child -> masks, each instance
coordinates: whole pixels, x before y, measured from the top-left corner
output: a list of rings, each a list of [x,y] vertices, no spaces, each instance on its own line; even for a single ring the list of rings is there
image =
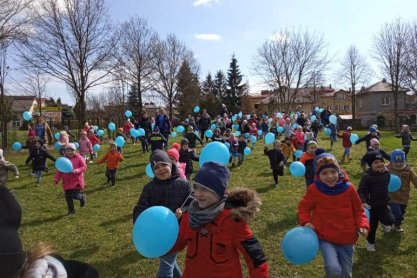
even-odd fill
[[[252,123],[250,128],[250,132],[249,133],[257,138],[258,138],[258,129],[256,125],[256,123]]]
[[[238,151],[239,155],[238,160],[238,166],[240,166],[243,162],[245,160],[245,156],[244,151],[247,146],[247,140],[245,139],[243,134],[241,134],[238,141]]]
[[[362,201],[364,208],[370,208],[370,231],[367,237],[367,250],[373,252],[375,251],[375,239],[377,227],[379,222],[386,226],[391,226],[394,222],[394,217],[388,204],[389,201],[388,186],[390,178],[390,173],[384,164],[384,160],[381,154],[375,151],[371,151],[367,153],[365,160],[370,168],[362,177],[357,191]]]
[[[94,154],[93,149],[93,145],[92,145],[90,140],[87,138],[87,134],[85,131],[81,131],[80,133],[79,146],[79,153],[87,162],[89,156],[90,159],[93,155]],[[91,158],[89,163],[91,163],[93,162]]]
[[[97,144],[101,144],[101,142],[99,138],[94,134],[94,130],[93,129],[89,129],[87,133],[88,135],[88,139],[90,140],[92,147],[93,147]],[[96,154],[93,148],[93,153],[90,156],[90,161],[93,161],[94,157],[96,157]]]
[[[181,143],[179,154],[179,161],[180,163],[184,163],[186,164],[185,173],[187,180],[190,180],[191,175],[193,172],[193,161],[199,161],[199,157],[196,156],[194,152],[189,150],[188,145],[189,147],[189,143],[186,138],[182,138]]]
[[[28,148],[29,154],[34,147],[35,145],[36,140],[37,142],[36,134],[35,130],[31,127],[29,125],[28,136],[26,143],[26,147]]]
[[[270,166],[273,172],[273,176],[275,184],[274,184],[277,189],[279,184],[278,176],[283,176],[283,172],[284,168],[285,158],[282,152],[281,151],[281,145],[280,141],[276,140],[274,143],[274,149],[268,150],[267,146],[265,146],[264,150],[264,154],[268,156],[270,164]]]
[[[268,277],[268,268],[267,261],[262,248],[247,224],[259,209],[260,201],[253,190],[237,188],[226,193],[229,177],[229,171],[227,167],[213,162],[206,162],[197,173],[195,178],[194,189],[195,198],[182,217],[179,234],[176,243],[170,252],[176,252],[186,248],[184,278],[197,277],[232,277],[239,278],[243,277],[240,259],[240,254],[244,256],[249,276],[259,278]]]
[[[300,202],[298,206],[298,217],[300,225],[314,229],[319,239],[319,246],[324,262],[326,277],[352,277],[352,262],[354,250],[354,245],[358,238],[358,233],[364,236],[368,234],[369,226],[367,218],[362,207],[361,201],[354,187],[349,181],[345,173],[339,166],[336,159],[332,154],[323,152],[323,149],[318,149],[314,162],[315,168],[315,175],[314,183],[309,186],[305,195]]]
[[[84,159],[80,154],[76,153],[76,146],[72,143],[70,143],[65,150],[65,156],[71,161],[73,168],[73,172],[69,173],[63,173],[57,170],[56,174],[54,178],[54,184],[56,187],[62,178],[63,185],[63,189],[65,193],[65,199],[67,204],[68,210],[68,216],[74,216],[75,212],[73,201],[75,199],[80,201],[80,207],[84,207],[86,200],[86,195],[81,193],[85,186],[84,176],[84,172],[88,169]]]
[[[402,129],[400,134],[394,135],[398,138],[401,138],[402,140],[403,151],[405,152],[405,158],[407,159],[408,154],[411,146],[411,140],[416,141],[417,141],[417,139],[412,136],[410,132],[410,129],[408,125],[402,125]]]
[[[287,163],[289,158],[292,157],[293,157],[293,161],[295,161],[293,155],[293,154],[296,150],[294,146],[292,144],[290,138],[286,137],[284,141],[282,142],[281,149],[285,159],[285,163]]]
[[[342,135],[337,134],[337,137],[342,138],[342,145],[344,149],[344,152],[342,158],[342,163],[344,163],[346,157],[350,162],[351,158],[350,149],[352,146],[352,142],[351,144],[350,138],[352,130],[352,127],[348,126]]]
[[[331,147],[330,150],[333,150],[334,141],[335,143],[337,140],[337,133],[339,132],[338,125],[330,122],[327,126],[327,128],[329,128],[331,132],[330,133],[330,143]]]
[[[298,141],[297,151],[298,150],[303,150],[305,139],[305,135],[303,131],[302,126],[298,125],[294,134],[296,137]]]
[[[69,143],[69,136],[66,131],[63,130],[58,133],[60,134],[59,141],[60,145],[61,143],[60,155],[63,156],[65,155],[65,150]]]
[[[191,151],[195,151],[196,145],[196,141],[198,140],[202,146],[204,143],[198,135],[194,133],[194,129],[191,125],[187,127],[187,132],[184,136],[189,142],[189,148]]]
[[[32,162],[32,170],[36,175],[36,186],[40,185],[42,175],[42,171],[48,172],[48,169],[46,165],[46,159],[48,158],[54,162],[57,160],[47,151],[47,150],[45,146],[43,146],[43,140],[39,139],[35,142],[35,146],[31,151],[28,157],[25,162],[27,166],[31,160]]]
[[[232,166],[233,168],[236,164],[236,160],[237,162],[239,158],[239,144],[237,139],[236,138],[234,133],[231,133],[229,140],[230,147],[230,151]]]
[[[211,141],[225,143],[225,141],[222,135],[221,136],[221,132],[219,128],[216,128],[214,131],[214,133],[211,139],[213,140]]]
[[[116,140],[116,138],[120,136],[121,137],[122,137],[126,142],[127,138],[123,131],[123,128],[118,128],[117,132],[116,132],[114,140]],[[117,148],[117,152],[122,153],[122,147],[116,146]]]
[[[368,152],[368,148],[369,150],[371,144],[370,143],[371,139],[376,138],[374,139],[379,139],[380,137],[377,132],[377,129],[374,127],[370,127],[369,130],[368,134],[358,139],[355,143],[355,145],[356,145],[364,141],[366,142],[366,149]]]
[[[186,164],[187,163],[180,163],[179,160],[179,152],[176,148],[172,148],[168,150],[167,153],[173,164],[175,164],[180,178],[187,179],[185,174]]]
[[[18,168],[14,165],[16,164],[11,163],[8,161],[6,161],[3,155],[3,151],[4,150],[0,149],[0,187],[5,186],[7,181],[9,171],[13,171],[14,173],[15,179],[18,179],[19,177],[19,173]]]
[[[387,166],[390,173],[398,176],[401,180],[401,186],[399,190],[394,192],[389,193],[390,199],[389,205],[391,209],[395,219],[394,224],[394,230],[398,232],[403,232],[402,224],[404,220],[405,215],[407,206],[409,200],[411,187],[409,186],[411,181],[417,189],[417,176],[414,170],[410,166],[406,164],[406,159],[405,152],[399,149],[396,149],[391,153],[390,160],[391,163]]]
[[[307,147],[310,141],[313,141],[317,143],[317,141],[314,137],[314,136],[313,132],[306,132],[305,135],[305,139],[303,147],[303,152],[306,152],[307,151]]]
[[[313,183],[314,179],[315,172],[314,171],[314,165],[315,153],[318,147],[317,143],[315,141],[311,140],[307,145],[307,149],[303,154],[300,159],[300,162],[305,165],[306,170],[305,173],[305,177],[306,187]]]
[[[370,140],[370,147],[368,150],[368,152],[373,151],[375,151],[382,155],[383,158],[389,160],[390,160],[390,155],[387,154],[384,150],[380,149],[380,144],[378,140],[379,139],[374,138]],[[364,173],[366,170],[366,155],[368,154],[366,154],[362,157],[361,162],[361,166]]]
[[[151,146],[151,150],[152,152],[158,149],[160,149],[162,150],[166,141],[166,139],[160,132],[159,127],[155,125],[155,126],[151,135],[149,139]]]
[[[187,206],[191,201],[190,197],[191,193],[191,187],[188,181],[183,179],[180,179],[177,173],[176,168],[172,163],[166,152],[158,149],[151,154],[150,163],[155,176],[151,181],[144,186],[138,202],[133,211],[133,221],[135,222],[138,216],[146,209],[153,206],[165,206],[175,213],[177,210]],[[181,277],[181,272],[176,262],[176,252],[159,258],[161,259],[157,277]]]
[[[114,142],[110,142],[110,150],[98,161],[98,165],[99,164],[106,162],[106,171],[107,183],[111,182],[111,186],[115,186],[116,182],[116,173],[119,166],[120,162],[124,160],[124,159],[121,153],[117,151],[117,147],[115,143]]]

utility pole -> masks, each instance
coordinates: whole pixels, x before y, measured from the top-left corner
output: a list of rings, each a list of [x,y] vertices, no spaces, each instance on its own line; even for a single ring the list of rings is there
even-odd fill
[[[8,70],[8,66],[6,66],[6,60],[7,46],[6,46],[1,50],[0,57],[0,90],[1,96],[0,103],[1,117],[1,121],[2,145],[1,145],[3,149],[6,149],[7,145],[7,129],[6,110],[5,91],[4,84],[5,86],[5,81],[6,71]]]

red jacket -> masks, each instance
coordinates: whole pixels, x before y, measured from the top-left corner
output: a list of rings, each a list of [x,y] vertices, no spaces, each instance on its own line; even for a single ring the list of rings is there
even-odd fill
[[[337,137],[342,138],[342,144],[344,148],[348,148],[352,147],[352,142],[351,144],[350,138],[351,134],[347,134],[345,130],[342,135],[337,134]]]
[[[353,185],[349,185],[347,190],[337,195],[328,195],[323,193],[318,190],[314,183],[309,186],[305,195],[298,205],[298,212],[299,224],[302,226],[309,222],[313,224],[319,240],[325,240],[335,244],[354,244],[358,238],[358,228],[366,228],[369,232],[369,223],[362,207],[362,203]]]
[[[182,250],[187,247],[183,278],[197,277],[202,278],[216,277],[217,278],[228,277],[238,278],[242,277],[242,268],[240,262],[240,253],[244,256],[249,274],[251,278],[257,278],[268,277],[268,268],[265,257],[259,254],[263,255],[261,247],[249,228],[248,224],[244,220],[237,221],[232,219],[230,209],[226,209],[212,222],[207,224],[202,227],[194,229],[190,228],[188,211],[184,214],[180,225],[180,232],[176,243],[170,253]]]
[[[106,162],[107,169],[111,170],[118,169],[120,162],[123,161],[123,157],[122,154],[121,154],[115,150],[114,151],[110,151],[105,154],[98,162],[98,164],[100,164],[104,162]]]

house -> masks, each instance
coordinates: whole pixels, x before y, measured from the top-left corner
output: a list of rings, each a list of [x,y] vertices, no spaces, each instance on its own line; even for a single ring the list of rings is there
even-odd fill
[[[380,127],[389,127],[391,128],[395,126],[394,119],[394,93],[392,90],[391,85],[385,79],[359,91],[356,96],[356,118],[361,119],[361,125],[367,127],[376,122]],[[408,100],[413,96],[407,96],[408,89],[404,88],[400,88],[398,95],[398,115],[400,123],[406,123],[411,118],[415,118],[417,111],[407,104]]]

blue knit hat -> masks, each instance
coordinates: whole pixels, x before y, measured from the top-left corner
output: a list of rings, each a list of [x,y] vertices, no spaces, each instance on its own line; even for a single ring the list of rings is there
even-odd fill
[[[390,162],[395,163],[404,163],[405,161],[405,153],[403,150],[399,149],[396,149],[391,153],[390,158]]]
[[[374,127],[370,127],[369,130],[370,133],[376,133],[377,131]]]
[[[200,170],[196,173],[195,180],[197,184],[202,186],[209,190],[220,198],[220,199],[224,197],[226,189],[228,185],[229,177],[230,174],[228,169],[226,166],[213,162],[206,162]]]
[[[315,152],[316,158],[315,156],[314,163],[314,170],[316,175],[319,176],[320,172],[325,169],[328,168],[332,168],[340,172],[340,167],[334,155],[330,153],[326,153],[324,149],[322,148],[318,148]]]

